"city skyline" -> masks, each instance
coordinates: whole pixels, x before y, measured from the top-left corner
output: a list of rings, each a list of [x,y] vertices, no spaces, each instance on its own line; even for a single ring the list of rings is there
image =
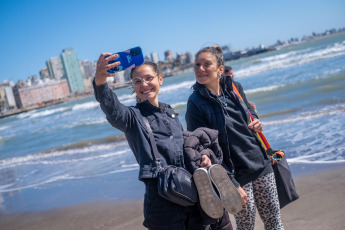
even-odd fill
[[[341,12],[345,7],[345,1],[307,1],[301,2],[293,0],[283,4],[272,1],[251,4],[228,1],[220,1],[216,4],[205,1],[189,2],[175,1],[171,3],[166,3],[163,7],[158,4],[149,4],[131,0],[131,4],[102,1],[101,5],[95,1],[60,1],[46,3],[42,1],[28,2],[0,1],[0,26],[4,39],[0,44],[1,51],[0,60],[2,67],[0,71],[0,83],[4,80],[14,81],[23,80],[32,75],[38,75],[40,70],[45,66],[45,62],[53,57],[57,57],[62,50],[71,47],[77,52],[79,60],[85,60],[96,61],[101,52],[115,52],[124,50],[138,45],[142,47],[145,56],[155,51],[161,61],[166,50],[172,50],[174,54],[190,51],[195,54],[206,42],[214,42],[220,45],[227,45],[232,49],[244,49],[262,44],[266,45],[272,45],[278,40],[286,40],[296,37],[300,38],[313,32],[320,33],[330,29],[338,29],[344,27],[345,15]]]

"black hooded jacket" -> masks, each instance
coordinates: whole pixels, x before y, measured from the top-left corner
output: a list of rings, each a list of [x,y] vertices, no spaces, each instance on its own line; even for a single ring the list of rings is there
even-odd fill
[[[220,84],[225,96],[231,106],[224,107],[208,89],[203,85],[196,83],[193,87],[194,91],[189,98],[187,105],[186,118],[187,126],[187,130],[192,131],[200,127],[207,127],[219,131],[218,139],[223,153],[223,166],[228,172],[230,178],[236,187],[242,186],[251,181],[272,171],[271,163],[255,132],[247,128],[250,121],[248,110],[250,111],[254,118],[259,118],[254,110],[249,104],[243,91],[242,87],[239,83],[235,82],[234,83],[244,101],[244,103],[235,93],[232,86],[232,81],[230,77],[221,77]]]

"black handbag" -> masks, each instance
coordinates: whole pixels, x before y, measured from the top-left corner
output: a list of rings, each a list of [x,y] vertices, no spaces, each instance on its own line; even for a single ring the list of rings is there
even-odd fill
[[[274,150],[273,153],[272,157],[273,157],[273,162],[272,166],[274,171],[277,188],[279,201],[280,205],[280,208],[282,208],[288,204],[298,199],[299,195],[297,194],[295,186],[292,175],[287,162],[285,153],[281,150]],[[275,158],[274,157],[277,152],[283,153],[282,156],[280,155],[279,160]]]
[[[158,170],[159,169],[157,177],[158,181],[158,192],[160,196],[172,202],[186,207],[195,205],[198,200],[198,195],[196,187],[192,177],[191,173],[182,167],[170,166],[161,167],[160,158],[155,140],[149,123],[147,119],[143,117],[149,136],[153,154]]]

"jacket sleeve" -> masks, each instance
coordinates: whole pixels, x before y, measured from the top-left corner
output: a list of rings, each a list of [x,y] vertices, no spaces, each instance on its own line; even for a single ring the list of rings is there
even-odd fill
[[[185,118],[187,125],[187,130],[189,131],[193,131],[198,128],[201,127],[209,127],[205,117],[203,116],[203,112],[199,110],[199,108],[194,104],[192,100],[188,100],[186,114],[185,113]]]
[[[130,109],[119,101],[116,95],[109,87],[107,83],[96,87],[95,80],[93,80],[93,86],[96,100],[100,103],[100,107],[105,114],[108,121],[112,126],[124,132],[128,129],[130,125],[131,119],[134,116]]]
[[[243,89],[242,85],[238,82],[234,81],[234,83],[240,94],[248,108],[250,112],[254,118],[259,119],[259,117],[252,106],[249,104]]]

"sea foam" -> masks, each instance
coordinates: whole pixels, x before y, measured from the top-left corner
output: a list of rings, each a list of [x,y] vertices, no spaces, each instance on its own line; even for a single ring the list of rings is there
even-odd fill
[[[303,50],[298,51],[292,51],[285,54],[280,54],[269,57],[263,58],[258,61],[259,64],[237,70],[236,73],[236,77],[240,78],[265,72],[272,70],[279,69],[283,69],[290,68],[297,65],[301,65],[320,60],[333,58],[345,55],[345,42],[340,43],[336,43],[327,47],[323,49],[312,50],[308,48]]]

